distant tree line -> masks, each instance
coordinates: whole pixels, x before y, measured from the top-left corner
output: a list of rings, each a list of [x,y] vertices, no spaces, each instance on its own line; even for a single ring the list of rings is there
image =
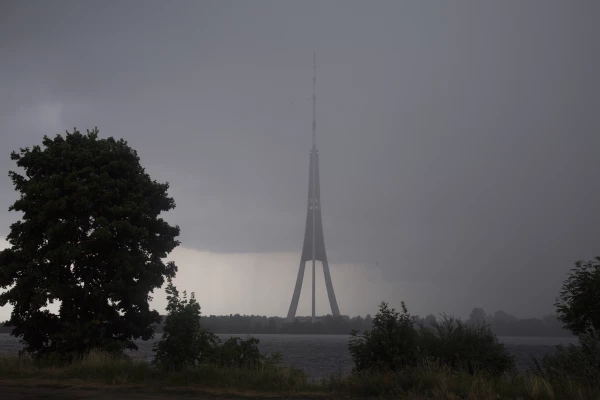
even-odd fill
[[[318,317],[313,324],[310,317],[298,317],[292,322],[288,322],[285,318],[254,315],[231,314],[221,316],[211,315],[202,317],[202,327],[218,334],[348,334],[353,330],[363,332],[372,328],[372,315],[351,317],[347,316],[334,317],[330,315]],[[533,337],[539,336],[556,337],[572,336],[571,332],[563,328],[563,324],[557,319],[556,315],[547,315],[540,319],[536,318],[520,319],[503,311],[498,311],[493,314],[487,314],[482,308],[474,308],[466,322],[474,325],[483,322],[490,325],[492,332],[499,336],[510,336]],[[416,322],[430,327],[434,321],[440,320],[430,313],[424,318],[416,317]],[[9,333],[11,329],[0,324],[0,333]],[[162,322],[155,329],[155,333],[163,333]]]
[[[484,313],[486,312],[480,308],[474,308],[466,322],[473,324],[477,324],[483,322],[490,325],[493,332],[498,336],[522,336],[527,337],[544,336],[559,337],[574,336],[571,332],[564,328],[564,323],[560,321],[555,314],[546,315],[540,319],[534,318],[520,319],[503,311],[496,311],[493,315]]]
[[[353,330],[363,331],[372,329],[372,315],[351,317],[347,316],[335,317],[329,315],[316,318],[313,324],[310,317],[298,317],[292,322],[288,322],[285,318],[249,315],[231,314],[233,315],[201,317],[203,327],[216,333],[225,334],[347,334]],[[547,315],[540,319],[536,318],[520,319],[503,311],[498,311],[493,314],[486,314],[482,308],[474,308],[466,322],[475,325],[483,322],[490,325],[492,331],[498,336],[523,336],[527,337],[544,336],[559,337],[572,336],[571,332],[563,328],[563,324],[557,319],[556,315]],[[416,323],[431,326],[433,322],[440,319],[431,314],[424,318],[416,317]],[[155,332],[162,332],[161,324]]]
[[[346,316],[334,317],[330,315],[317,317],[315,323],[312,322],[310,317],[296,317],[293,322],[288,322],[285,318],[277,317],[270,317],[254,315],[247,315],[234,314],[230,315],[220,316],[211,315],[202,317],[202,327],[215,333],[226,334],[347,334],[352,330],[356,330],[363,331],[371,328],[372,324],[372,318],[369,314],[364,318],[360,316],[352,318]],[[156,332],[162,332],[162,324],[156,327]]]

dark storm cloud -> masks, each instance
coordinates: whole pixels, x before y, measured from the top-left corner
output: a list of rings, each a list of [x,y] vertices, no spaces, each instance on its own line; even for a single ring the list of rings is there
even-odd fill
[[[598,44],[600,5],[595,2],[535,1],[373,2],[160,1],[126,2],[61,1],[57,2],[4,2],[0,7],[1,90],[0,95],[1,170],[13,167],[7,155],[13,149],[38,143],[42,134],[55,134],[76,126],[83,129],[98,126],[102,136],[123,137],[138,150],[147,169],[158,180],[169,181],[178,207],[168,218],[181,226],[183,246],[224,253],[301,251],[306,202],[311,119],[310,90],[312,52],[315,47],[318,61],[317,111],[325,237],[332,262],[379,264],[385,279],[433,282],[461,281],[472,302],[514,309],[524,303],[531,312],[547,312],[572,261],[597,255],[600,220],[598,96],[600,61]],[[5,211],[14,196],[5,173],[0,176],[1,206]],[[0,211],[1,233],[15,217]]]

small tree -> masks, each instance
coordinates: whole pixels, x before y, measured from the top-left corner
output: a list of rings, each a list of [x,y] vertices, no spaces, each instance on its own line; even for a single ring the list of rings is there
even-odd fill
[[[164,323],[162,339],[154,345],[155,356],[152,362],[155,366],[168,370],[179,370],[197,366],[203,363],[209,363],[215,359],[219,340],[214,334],[203,329],[200,324],[201,308],[195,298],[193,291],[188,301],[185,290],[181,299],[178,291],[169,278],[166,290],[168,303],[167,309],[168,313]]]
[[[418,351],[417,332],[414,326],[414,317],[408,314],[406,306],[402,301],[402,314],[388,307],[388,303],[382,302],[379,311],[373,319],[372,329],[361,334],[354,329],[351,333],[349,348],[354,364],[354,372],[371,369],[390,370],[399,370],[407,366],[415,365],[418,360]]]
[[[474,308],[470,314],[468,321],[468,323],[475,325],[485,324],[487,315],[485,312],[482,308]]]
[[[232,337],[223,342],[214,334],[201,327],[201,307],[197,302],[193,292],[188,301],[185,290],[182,298],[170,279],[166,289],[168,304],[167,309],[168,313],[165,320],[162,339],[154,345],[153,351],[155,355],[152,364],[157,367],[170,371],[196,367],[205,364],[211,364],[231,368],[255,368],[261,366],[275,366],[281,362],[281,354],[262,355],[258,347],[259,340],[255,338],[248,338],[244,340],[237,337]]]
[[[598,334],[600,331],[600,256],[591,261],[585,262],[579,261],[575,263],[575,267],[571,270],[567,279],[564,283],[560,295],[555,304],[559,320],[565,324],[565,327],[578,336],[585,333],[592,334]]]
[[[45,136],[41,147],[25,148],[10,155],[17,165],[25,170],[24,176],[12,171],[8,173],[21,197],[8,209],[22,213],[22,219],[12,225],[7,240],[12,246],[0,252],[0,288],[9,289],[0,295],[0,307],[10,303],[13,307],[8,326],[13,327],[12,334],[24,342],[26,351],[38,356],[49,353],[70,357],[81,355],[93,348],[120,353],[123,348],[138,349],[132,339],[150,339],[153,335],[153,325],[160,321],[159,313],[149,308],[150,292],[164,284],[164,277],[173,277],[178,269],[172,261],[166,264],[162,261],[178,244],[179,228],[171,226],[158,215],[175,207],[173,199],[167,196],[168,185],[154,182],[140,164],[139,156],[124,140],[98,139],[98,129],[82,134],[78,131],[51,139]],[[43,308],[54,302],[61,303],[57,314]]]

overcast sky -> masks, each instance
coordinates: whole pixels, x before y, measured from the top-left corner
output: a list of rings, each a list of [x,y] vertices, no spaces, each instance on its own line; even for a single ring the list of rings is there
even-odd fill
[[[491,312],[501,309],[521,317],[540,316],[553,311],[553,302],[574,261],[600,255],[600,97],[600,2],[594,1],[294,1],[77,1],[0,1],[0,207],[0,238],[5,238],[18,215],[7,211],[16,196],[6,173],[15,166],[8,156],[12,150],[41,143],[42,136],[98,126],[102,137],[124,138],[138,153],[151,177],[169,183],[178,208],[165,217],[181,227],[181,247],[171,255],[180,267],[178,287],[196,292],[205,313],[286,315],[293,292],[304,234],[311,135],[311,88],[313,48],[317,55],[317,117],[324,232],[334,286],[342,314],[374,313],[380,300],[397,307],[402,299],[417,314],[445,312],[465,317],[476,306]],[[310,313],[310,274],[307,269],[298,315]],[[319,268],[317,314],[330,312]],[[162,313],[166,303],[160,291],[153,302]],[[0,317],[7,317],[11,310],[3,308]]]

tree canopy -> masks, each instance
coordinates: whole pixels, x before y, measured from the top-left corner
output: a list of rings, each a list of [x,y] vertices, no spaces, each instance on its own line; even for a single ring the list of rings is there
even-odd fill
[[[596,334],[600,332],[600,256],[593,260],[585,262],[579,261],[575,263],[575,267],[571,269],[568,277],[563,284],[559,297],[555,303],[559,320],[565,324],[565,327],[572,331],[575,335],[588,334]]]
[[[0,288],[9,289],[0,295],[0,307],[10,303],[14,308],[7,326],[13,327],[12,334],[23,339],[26,351],[36,355],[55,353],[77,355],[94,348],[119,352],[124,348],[137,349],[133,339],[150,339],[153,335],[153,325],[160,321],[159,313],[149,307],[150,293],[163,285],[164,279],[175,276],[178,267],[172,262],[164,263],[163,259],[178,245],[179,227],[170,225],[158,215],[175,207],[174,200],[167,195],[169,184],[153,181],[141,165],[138,155],[124,140],[100,139],[96,128],[84,134],[76,130],[63,136],[57,135],[54,139],[44,136],[42,144],[11,153],[11,159],[25,171],[24,176],[10,170],[9,175],[20,197],[8,210],[22,213],[22,219],[12,224],[7,239],[11,246],[0,253]],[[50,312],[46,306],[58,301],[58,313]]]

